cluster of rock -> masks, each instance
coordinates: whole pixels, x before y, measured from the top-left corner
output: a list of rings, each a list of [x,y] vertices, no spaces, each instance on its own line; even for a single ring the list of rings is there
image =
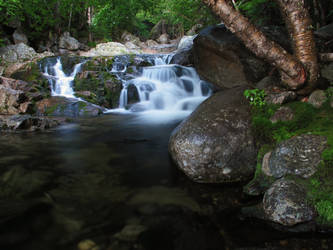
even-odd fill
[[[285,88],[275,74],[268,75],[272,68],[247,50],[237,38],[222,25],[207,27],[194,39],[194,47],[192,55],[194,65],[201,77],[215,85],[217,89],[222,89],[207,100],[173,131],[169,143],[169,151],[177,166],[192,180],[203,183],[223,183],[249,181],[254,175],[256,170],[258,150],[255,137],[251,127],[250,107],[243,95],[243,90],[255,87],[265,90],[267,103],[281,105],[297,100],[297,94]],[[264,157],[262,164],[262,172],[255,174],[264,178],[257,178],[246,186],[245,190],[252,195],[264,195],[263,202],[254,210],[247,210],[247,214],[289,227],[313,221],[317,215],[315,207],[308,202],[307,197],[309,191],[304,183],[317,172],[323,150],[328,146],[326,138],[321,136],[305,134],[283,141]],[[324,90],[317,90],[304,100],[319,109],[329,98],[332,107],[333,97],[328,97]],[[272,123],[294,119],[293,111],[289,107],[283,106],[271,117]],[[327,83],[333,82],[333,64],[329,64],[322,67],[322,76],[326,79],[323,88],[327,89]],[[283,44],[284,33],[279,30],[268,30],[263,30],[275,41]],[[288,48],[288,43],[283,45]]]

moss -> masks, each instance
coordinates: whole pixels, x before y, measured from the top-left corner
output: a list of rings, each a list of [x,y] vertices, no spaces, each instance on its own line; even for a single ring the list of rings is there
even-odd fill
[[[293,176],[285,177],[292,179],[306,187],[308,191],[308,202],[312,203],[316,208],[319,214],[318,223],[333,226],[333,137],[333,111],[328,101],[320,109],[316,109],[310,104],[299,102],[295,102],[287,105],[294,111],[294,118],[292,121],[271,123],[269,119],[272,114],[271,110],[276,110],[277,107],[267,107],[260,110],[257,109],[253,111],[252,122],[254,134],[258,139],[258,144],[261,148],[258,157],[258,161],[257,170],[254,178],[247,186],[260,183],[263,188],[270,180],[262,177],[261,164],[263,155],[275,146],[279,142],[290,138],[296,135],[307,134],[307,133],[325,136],[327,138],[328,146],[322,154],[322,161],[316,173],[310,179],[303,179]]]
[[[86,107],[87,105],[87,103],[85,102],[79,101],[78,104],[79,111],[80,110]]]
[[[56,104],[56,105],[46,108],[45,113],[47,116],[53,115],[58,108],[59,108],[60,104]]]

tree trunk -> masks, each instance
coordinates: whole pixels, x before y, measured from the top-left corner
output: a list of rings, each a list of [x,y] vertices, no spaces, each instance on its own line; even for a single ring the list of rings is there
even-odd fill
[[[301,87],[304,83],[306,79],[306,74],[302,64],[291,55],[284,50],[280,45],[270,40],[256,27],[245,17],[241,13],[234,9],[231,0],[203,0],[206,4],[210,6],[214,12],[221,18],[227,28],[243,41],[246,47],[248,48],[259,57],[266,60],[271,64],[283,71],[289,78],[287,82],[288,86],[292,89],[295,90]]]
[[[307,83],[304,89],[299,93],[306,94],[306,92],[311,92],[314,88],[316,84],[319,77],[319,70],[317,54],[316,47],[314,39],[312,21],[308,11],[307,10],[305,4],[305,0],[274,0],[279,4],[280,8],[285,20],[293,46],[293,50],[296,57],[304,66],[308,76]]]

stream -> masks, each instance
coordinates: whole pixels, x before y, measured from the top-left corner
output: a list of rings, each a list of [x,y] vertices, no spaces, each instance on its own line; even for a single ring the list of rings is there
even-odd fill
[[[140,102],[126,110],[127,102],[123,99],[118,110],[109,110],[101,117],[80,119],[76,121],[42,133],[35,132],[31,133],[24,132],[3,134],[0,138],[0,177],[1,181],[0,222],[0,250],[76,250],[79,242],[89,239],[95,242],[101,250],[209,250],[232,249],[298,249],[294,246],[327,245],[327,240],[311,234],[299,235],[283,233],[272,228],[258,220],[245,218],[239,213],[243,206],[255,204],[256,200],[242,194],[242,186],[228,185],[205,185],[193,183],[184,176],[171,161],[168,152],[168,140],[173,129],[194,110],[196,106],[211,94],[196,74],[194,69],[167,65],[163,66],[166,73],[156,72],[161,66],[157,65],[144,70],[140,77],[123,82],[124,90],[132,83],[139,89]],[[63,77],[73,79],[66,82],[66,91],[58,87],[53,89],[53,95],[62,95],[75,98],[69,84],[74,79],[75,74]],[[180,69],[184,73],[176,77]],[[176,83],[172,88],[168,82]],[[160,93],[169,91],[166,96]],[[59,63],[57,69],[61,72]],[[73,70],[79,71],[79,66]]]

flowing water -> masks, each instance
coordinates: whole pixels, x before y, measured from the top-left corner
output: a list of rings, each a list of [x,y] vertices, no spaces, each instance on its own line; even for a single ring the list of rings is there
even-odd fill
[[[61,59],[60,57],[56,59],[56,63],[53,65],[48,65],[48,64],[44,67],[43,72],[44,76],[49,80],[51,88],[51,95],[54,96],[63,96],[69,98],[75,98],[74,93],[73,87],[72,85],[76,75],[80,70],[82,65],[84,62],[75,65],[73,70],[70,74],[66,74],[63,70],[62,63],[61,64]]]
[[[198,103],[197,98],[205,99],[210,91],[203,92],[202,83],[192,69],[175,66],[154,66],[144,70],[138,78],[130,80],[139,90],[141,96],[139,104],[145,103],[145,111],[138,112],[130,111],[125,113],[113,112],[100,117],[80,120],[43,133],[16,133],[1,135],[0,140],[0,250],[75,250],[80,241],[90,239],[100,246],[100,250],[211,250],[234,249],[281,249],[288,245],[291,249],[304,239],[298,239],[299,235],[281,233],[255,220],[243,218],[239,212],[242,206],[255,202],[242,194],[241,187],[227,185],[217,186],[195,184],[182,174],[172,162],[168,154],[168,141],[171,132]],[[145,112],[151,112],[165,114],[165,109],[174,110],[184,114],[163,120],[164,115],[152,122],[146,117]],[[299,246],[307,246],[328,243],[311,235],[304,235],[314,240]],[[158,91],[169,91],[168,86],[162,86],[166,81],[173,85],[165,100]],[[74,95],[70,92],[64,92],[56,90],[58,78],[53,81],[56,94]],[[68,86],[75,71],[62,78]],[[139,88],[146,85],[151,86],[148,99],[144,89]],[[177,76],[177,69],[185,73]],[[163,101],[164,106],[159,106],[160,97]],[[179,99],[173,99],[175,91]],[[191,83],[193,87],[185,87]],[[173,102],[168,103],[169,97]]]

